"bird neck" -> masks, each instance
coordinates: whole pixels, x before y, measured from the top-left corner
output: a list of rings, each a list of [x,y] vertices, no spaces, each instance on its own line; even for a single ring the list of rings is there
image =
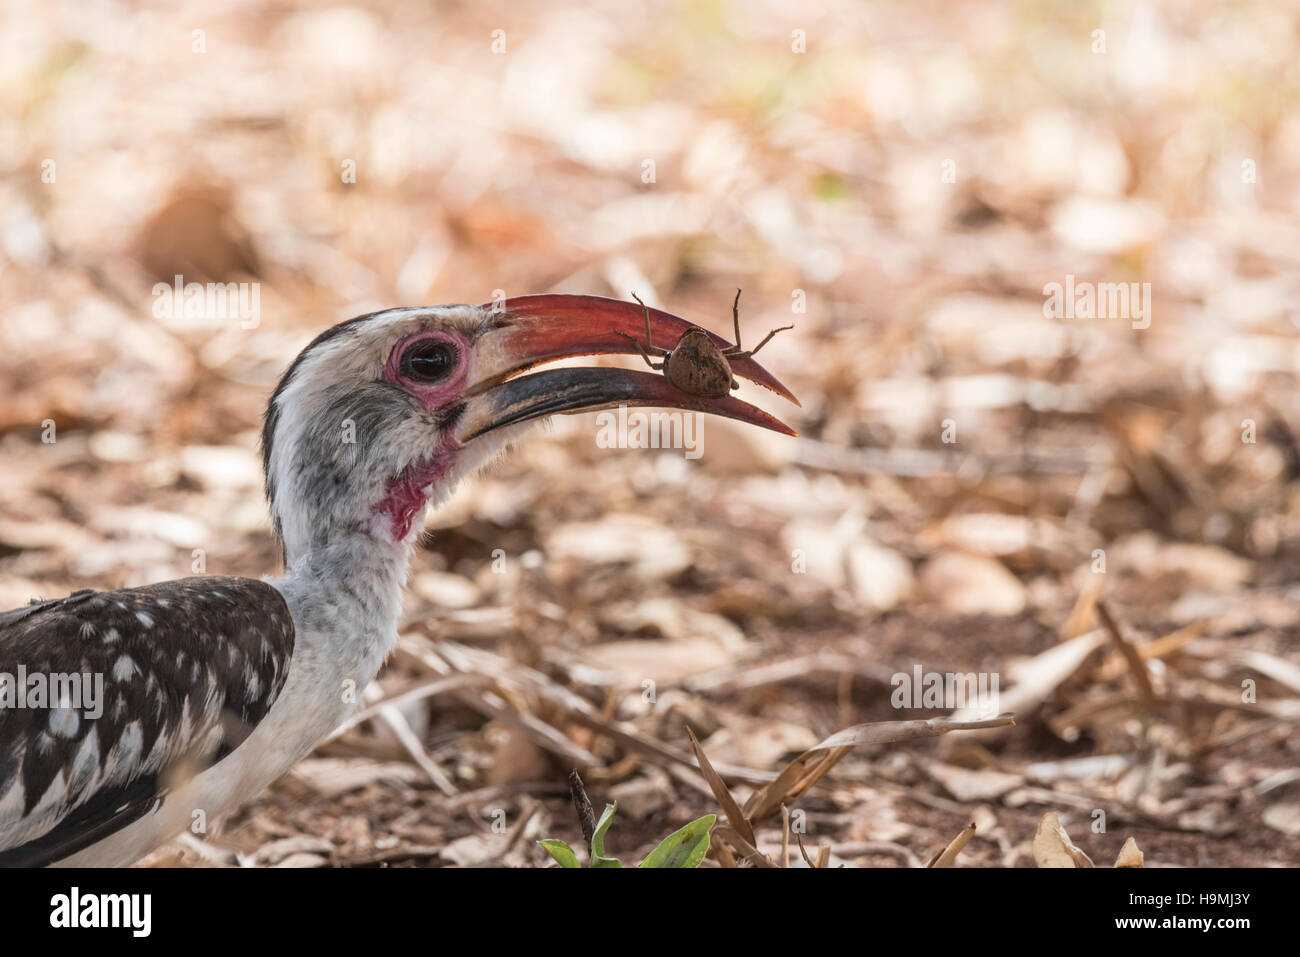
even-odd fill
[[[282,592],[293,616],[296,632],[295,660],[302,649],[320,660],[318,682],[354,682],[342,689],[360,693],[396,645],[398,623],[412,546],[410,541],[393,541],[359,529],[340,533],[294,557],[284,577],[272,583]]]

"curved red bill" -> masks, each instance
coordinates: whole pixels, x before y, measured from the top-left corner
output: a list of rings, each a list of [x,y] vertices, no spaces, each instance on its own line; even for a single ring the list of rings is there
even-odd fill
[[[503,325],[498,335],[506,351],[501,356],[503,367],[509,357],[528,357],[528,364],[501,370],[504,375],[545,361],[582,355],[615,353],[638,354],[637,343],[645,341],[645,320],[641,305],[636,303],[596,296],[557,294],[544,294],[519,297],[484,304],[481,308],[502,315]],[[672,349],[686,329],[700,328],[681,318],[651,307],[649,313],[651,343],[655,348]],[[799,405],[799,401],[787,387],[752,358],[728,360],[733,373],[758,384]],[[705,330],[720,348],[732,345],[721,337]]]

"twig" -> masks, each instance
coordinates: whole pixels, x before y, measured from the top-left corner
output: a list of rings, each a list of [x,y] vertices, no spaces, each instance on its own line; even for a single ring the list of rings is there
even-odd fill
[[[383,708],[389,706],[400,708],[421,699],[431,697],[456,688],[485,684],[486,680],[483,676],[467,674],[457,674],[440,680],[423,683],[413,688],[380,700],[362,709],[339,725],[326,740],[331,741],[361,724],[378,716]]]
[[[1150,707],[1155,697],[1147,667],[1132,645],[1123,637],[1118,624],[1103,601],[1097,600],[1096,610],[1100,620],[1111,640],[1126,661],[1137,686],[1139,697],[1144,707]]]
[[[973,821],[965,827],[955,838],[932,859],[928,866],[932,868],[946,868],[951,867],[960,853],[976,833],[976,825]]]
[[[455,786],[424,748],[402,713],[394,705],[384,705],[379,712],[379,716],[392,731],[400,744],[417,766],[421,768],[439,790],[448,796],[457,794]]]
[[[801,796],[851,750],[865,744],[877,745],[895,743],[943,735],[952,731],[1002,727],[1015,724],[1013,714],[1003,714],[991,719],[967,720],[948,718],[863,724],[842,730],[821,742],[787,765],[773,782],[751,796],[743,810],[751,824],[757,823],[774,814],[783,801]]]
[[[570,763],[582,766],[600,765],[599,759],[574,743],[552,726],[531,715],[510,706],[501,696],[485,690],[476,693],[469,690],[453,691],[454,696],[469,707],[489,717],[498,719],[518,728],[544,749],[556,754]],[[399,644],[399,649],[414,663],[433,673],[448,676],[458,671],[436,654],[435,649],[426,649],[420,645],[429,643],[424,639],[405,638]]]
[[[517,682],[564,711],[568,720],[604,734],[627,749],[647,755],[658,763],[668,766],[674,764],[696,769],[696,762],[687,752],[652,738],[629,725],[602,717],[590,703],[534,669],[513,665],[488,652],[445,642],[434,643],[422,638],[403,639],[402,645],[415,662],[444,674],[456,671],[487,673],[501,682]],[[517,723],[531,719],[537,733],[550,732],[552,749],[565,746],[586,756],[571,762],[579,765],[600,764],[596,758],[574,745],[556,730],[538,719],[509,710],[502,701],[500,713],[493,712],[493,716]],[[776,777],[771,773],[719,762],[714,767],[724,778],[760,786],[768,783]]]
[[[789,844],[790,822],[790,813],[788,807],[783,803],[780,808],[782,816],[782,836],[780,860],[780,867],[785,868],[789,868]]]
[[[808,866],[815,869],[819,866],[809,857],[805,848],[801,835],[797,833],[796,836],[797,842],[801,855]],[[819,857],[821,849],[819,847]],[[783,813],[785,809],[783,805]],[[787,815],[787,823],[788,821],[788,813]]]
[[[890,686],[892,678],[900,669],[866,663],[858,658],[833,652],[822,651],[748,668],[729,667],[695,676],[683,683],[686,689],[693,692],[731,693],[825,674],[836,676],[846,674],[886,687]]]

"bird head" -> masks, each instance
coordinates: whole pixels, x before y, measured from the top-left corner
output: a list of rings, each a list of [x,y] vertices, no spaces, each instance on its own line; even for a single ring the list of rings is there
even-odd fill
[[[296,357],[272,395],[264,422],[262,451],[273,524],[288,564],[343,532],[360,532],[382,541],[403,542],[417,531],[422,510],[447,498],[461,478],[492,459],[531,422],[557,413],[574,413],[617,406],[662,406],[725,416],[790,435],[794,431],[760,409],[731,396],[700,396],[678,390],[662,374],[614,368],[555,368],[529,372],[541,363],[582,355],[636,352],[634,339],[645,335],[642,309],[634,304],[591,296],[538,295],[486,304],[393,309],[358,317],[324,330]],[[651,339],[668,348],[694,325],[667,313],[650,309]],[[791,392],[752,359],[732,360],[732,371],[796,402]]]

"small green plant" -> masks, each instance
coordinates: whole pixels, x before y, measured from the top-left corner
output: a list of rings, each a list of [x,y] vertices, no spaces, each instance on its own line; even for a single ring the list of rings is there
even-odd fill
[[[702,862],[709,849],[711,831],[716,821],[716,815],[710,814],[692,821],[663,840],[638,866],[642,868],[696,868]],[[593,817],[591,806],[577,772],[572,771],[569,778],[571,793],[589,851],[589,868],[622,868],[622,863],[616,858],[606,856],[604,842],[617,808],[617,802],[606,805],[598,822],[592,823]],[[562,868],[578,868],[582,866],[576,854],[568,844],[561,840],[549,839],[538,842]]]

